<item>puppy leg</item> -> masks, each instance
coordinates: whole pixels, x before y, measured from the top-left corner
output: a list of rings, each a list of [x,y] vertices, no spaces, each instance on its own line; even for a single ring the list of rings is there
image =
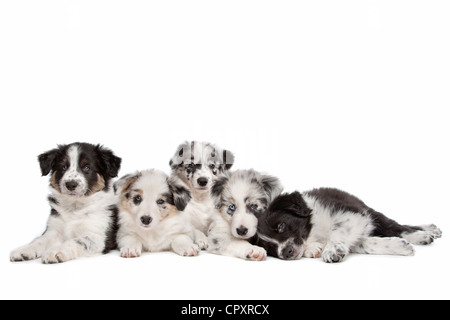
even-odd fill
[[[194,232],[194,242],[199,246],[200,250],[206,250],[208,247],[208,238],[204,233],[197,229],[195,229]]]
[[[173,241],[171,245],[174,252],[180,255],[181,256],[190,256],[188,257],[196,256],[199,254],[200,250],[199,246],[193,242],[193,241],[189,236],[185,235],[178,235]]]
[[[381,255],[394,255],[411,256],[415,254],[413,246],[404,239],[399,238],[395,237],[388,238],[378,237],[369,237],[358,246],[352,250],[352,252],[368,254]]]
[[[12,262],[16,262],[32,260],[40,258],[50,245],[50,244],[54,244],[59,242],[58,235],[56,232],[50,232],[46,231],[42,236],[37,238],[27,245],[21,247],[11,252],[10,259]]]
[[[222,254],[226,256],[229,256],[251,261],[262,261],[267,258],[267,254],[266,250],[260,247],[252,245],[248,242],[244,240],[234,239],[229,241],[228,246],[224,250]]]
[[[322,255],[323,260],[328,263],[335,263],[340,262],[351,252],[351,248],[359,246],[361,242],[368,238],[372,228],[371,229],[372,222],[369,218],[363,215],[352,213],[354,212],[342,212],[333,216],[333,224],[330,229],[330,236],[328,241],[323,250]]]
[[[69,240],[64,242],[62,245],[53,247],[47,251],[42,255],[42,262],[45,264],[50,264],[61,263],[76,259],[80,257],[100,253],[103,251],[104,246],[104,242],[102,237],[91,235]]]
[[[128,235],[126,236],[119,237],[118,244],[120,252],[120,256],[123,258],[133,258],[140,257],[142,253],[143,247],[141,242],[133,236]]]

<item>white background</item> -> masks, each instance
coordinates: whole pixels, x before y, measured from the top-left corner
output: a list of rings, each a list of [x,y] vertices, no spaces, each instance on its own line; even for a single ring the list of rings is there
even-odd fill
[[[450,6],[448,1],[167,1],[59,1],[2,1],[0,5],[0,129],[1,149],[0,298],[122,299],[377,299],[450,298],[449,260],[450,100]],[[342,264],[330,265],[311,259],[289,262],[272,259],[258,264],[203,253],[198,258],[183,258],[171,253],[149,254],[134,260],[120,259],[117,253],[50,266],[37,262],[9,263],[9,252],[43,233],[49,212],[47,200],[48,178],[40,177],[37,155],[60,144],[81,141],[104,144],[123,158],[122,175],[135,170],[155,167],[170,172],[168,163],[178,144],[187,139],[211,141],[236,153],[236,168],[255,168],[280,177],[288,191],[324,186],[340,187],[360,197],[369,205],[404,224],[436,223],[444,232],[444,237],[429,247],[418,247],[415,257],[399,257],[351,255]]]

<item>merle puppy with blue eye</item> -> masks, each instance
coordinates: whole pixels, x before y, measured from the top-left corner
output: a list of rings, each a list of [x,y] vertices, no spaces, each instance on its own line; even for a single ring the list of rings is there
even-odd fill
[[[252,245],[247,241],[256,235],[258,222],[258,217],[263,214],[274,197],[278,196],[282,192],[282,187],[279,179],[268,175],[262,174],[254,170],[238,170],[223,177],[216,181],[211,191],[217,209],[208,233],[208,238],[209,242],[208,251],[212,253],[236,257],[249,260],[264,260],[267,254],[263,248]]]
[[[396,255],[414,255],[414,247],[410,244],[427,245],[431,243],[442,235],[441,230],[434,225],[409,226],[400,224],[369,207],[358,198],[346,192],[331,188],[320,188],[301,194],[297,192],[280,195],[259,218],[256,244],[265,248],[269,255],[287,260],[299,259],[303,257],[316,258],[322,257],[325,262],[332,263],[341,262],[350,252],[369,254]]]
[[[22,261],[42,258],[42,263],[59,263],[85,256],[108,252],[116,247],[115,237],[117,217],[117,209],[115,205],[115,198],[111,186],[111,181],[119,172],[121,161],[112,151],[100,145],[94,145],[86,143],[75,143],[68,145],[62,145],[57,148],[41,154],[38,158],[43,177],[50,174],[50,194],[48,198],[51,208],[51,214],[48,221],[46,230],[43,235],[32,242],[16,250],[11,253],[11,261]]]

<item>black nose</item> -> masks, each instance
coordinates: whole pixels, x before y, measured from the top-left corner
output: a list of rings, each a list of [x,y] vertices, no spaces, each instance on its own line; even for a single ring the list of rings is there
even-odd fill
[[[142,216],[140,219],[143,224],[145,225],[149,225],[152,221],[153,220],[151,216]]]
[[[203,187],[207,185],[208,183],[208,179],[203,177],[202,177],[197,180],[197,181],[199,185]]]
[[[238,235],[243,236],[247,235],[248,231],[248,228],[244,227],[245,226],[240,226],[240,227],[236,229]]]
[[[78,184],[76,181],[68,181],[66,184],[66,186],[69,191],[73,191],[77,188]]]
[[[294,248],[291,246],[287,246],[284,250],[283,248],[282,254],[284,259],[291,259],[294,255]]]

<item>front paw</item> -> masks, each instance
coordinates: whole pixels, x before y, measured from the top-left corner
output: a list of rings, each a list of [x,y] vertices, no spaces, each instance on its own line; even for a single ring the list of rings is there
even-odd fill
[[[120,251],[120,256],[123,258],[136,258],[141,256],[141,250],[137,248],[134,249],[130,248],[121,248]]]
[[[26,245],[11,252],[10,257],[10,261],[12,262],[16,262],[27,261],[36,259],[40,258],[41,255],[35,247]]]
[[[311,243],[306,246],[303,256],[307,258],[320,258],[323,250],[323,244],[316,242],[312,243]]]
[[[329,263],[337,263],[341,262],[345,258],[348,253],[348,249],[347,251],[344,246],[337,244],[333,244],[335,245],[327,245],[324,250],[322,254],[322,258],[324,262]]]
[[[251,261],[262,261],[266,259],[267,258],[267,254],[266,250],[260,247],[254,246],[252,246],[252,247],[247,250],[246,249],[245,259]]]
[[[191,245],[184,245],[176,247],[173,248],[175,253],[176,253],[181,256],[187,257],[191,257],[198,256],[201,250],[199,246],[197,244],[193,244]]]
[[[203,233],[199,232],[200,233],[196,235],[195,243],[200,249],[201,250],[207,250],[209,245],[208,244],[208,237],[206,237]]]
[[[54,264],[63,263],[69,260],[70,260],[67,254],[63,252],[61,251],[63,250],[51,250],[43,254],[42,259],[42,263],[45,264]]]

